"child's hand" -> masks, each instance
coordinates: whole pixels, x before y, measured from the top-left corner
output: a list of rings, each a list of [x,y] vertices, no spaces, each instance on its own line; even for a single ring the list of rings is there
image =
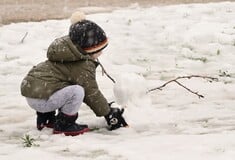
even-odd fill
[[[110,113],[109,114],[105,116],[105,118],[109,127],[109,130],[113,130],[117,129],[121,127],[128,127],[128,125],[125,120],[123,116],[121,115],[124,113],[124,109],[114,108],[110,107],[111,109]],[[111,102],[110,106],[112,104]]]

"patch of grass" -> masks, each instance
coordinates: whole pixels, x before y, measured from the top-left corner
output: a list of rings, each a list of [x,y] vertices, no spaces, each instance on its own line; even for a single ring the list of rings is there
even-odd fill
[[[131,25],[132,24],[132,20],[130,18],[127,23],[127,25]]]
[[[10,57],[6,54],[5,53],[4,61],[7,62],[12,61],[18,59],[20,58],[16,56],[14,56]]]
[[[147,58],[137,58],[136,60],[139,62],[149,62],[149,59]]]
[[[205,57],[185,57],[191,60],[198,61],[200,61],[204,63],[208,62],[208,59]]]
[[[26,147],[38,146],[40,145],[35,144],[35,139],[30,136],[31,135],[25,134],[27,135],[23,135],[25,136],[21,138],[22,140],[22,142],[25,148]]]
[[[225,71],[219,70],[219,76],[222,77],[231,77],[231,74],[228,73],[228,71]]]

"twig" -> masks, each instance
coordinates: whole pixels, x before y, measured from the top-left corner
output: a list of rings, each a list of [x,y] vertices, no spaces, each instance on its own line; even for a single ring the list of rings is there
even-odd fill
[[[174,82],[176,83],[190,92],[196,95],[200,98],[204,98],[204,96],[199,94],[198,93],[198,92],[193,91],[187,87],[185,86],[181,83],[176,80],[182,79],[186,79],[197,78],[209,79],[210,82],[214,81],[218,81],[218,79],[213,77],[205,76],[195,75],[191,75],[189,76],[181,76],[171,80],[158,87],[148,90],[147,93],[148,93],[155,90],[162,90],[162,88],[163,88],[170,83]]]
[[[20,43],[23,43],[25,38],[27,37],[28,33],[27,31],[21,40]]]
[[[114,79],[107,73],[103,66],[98,59],[97,60],[99,63],[102,69],[102,73],[103,73],[114,83],[116,83]]]
[[[198,99],[203,98],[204,98],[204,96],[200,94],[198,94],[198,92],[193,91],[182,84],[180,82],[176,81],[175,80],[176,83],[184,88],[190,92],[198,96],[200,98]]]

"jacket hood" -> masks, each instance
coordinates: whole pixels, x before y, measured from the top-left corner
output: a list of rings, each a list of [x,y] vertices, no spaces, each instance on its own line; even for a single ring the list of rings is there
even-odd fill
[[[70,36],[63,36],[65,37],[58,38],[53,41],[50,45],[47,52],[47,56],[48,60],[58,62],[71,62],[88,59],[91,59],[89,55],[84,55],[82,49],[79,49],[79,47],[74,45],[69,37]]]

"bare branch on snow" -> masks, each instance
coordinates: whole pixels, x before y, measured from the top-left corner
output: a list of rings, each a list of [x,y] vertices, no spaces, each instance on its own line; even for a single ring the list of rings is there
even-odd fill
[[[28,34],[28,33],[27,31],[21,40],[20,43],[24,43],[24,41]]]
[[[157,90],[161,90],[166,86],[171,83],[174,82],[188,91],[196,95],[200,98],[204,98],[205,97],[197,92],[193,91],[187,87],[183,85],[183,84],[178,81],[180,79],[186,79],[197,78],[201,78],[209,80],[209,82],[216,81],[218,81],[218,79],[213,77],[205,76],[195,75],[192,75],[188,76],[181,76],[176,78],[169,81],[168,81],[162,85],[158,87],[148,90],[147,93]]]

